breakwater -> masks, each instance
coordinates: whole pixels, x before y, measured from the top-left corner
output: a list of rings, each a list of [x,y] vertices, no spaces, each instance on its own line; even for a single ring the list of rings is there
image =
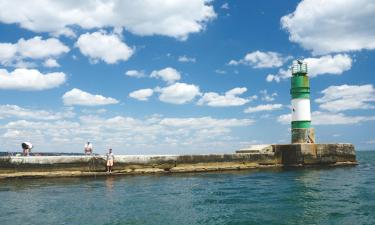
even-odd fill
[[[232,154],[179,155],[116,155],[113,175],[155,173],[202,172],[228,170],[239,170],[259,168],[290,166],[300,167],[305,166],[332,166],[353,165],[357,164],[354,146],[351,144],[288,144],[286,145],[269,145],[260,149],[253,150],[253,149],[238,151]],[[5,178],[30,177],[55,177],[78,176],[95,176],[106,175],[105,170],[106,161],[104,156],[38,156],[24,157],[11,156],[7,157],[0,157],[0,179]]]

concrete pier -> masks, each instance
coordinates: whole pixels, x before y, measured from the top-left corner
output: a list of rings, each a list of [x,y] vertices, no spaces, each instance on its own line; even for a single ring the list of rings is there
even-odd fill
[[[292,166],[300,167],[307,166],[332,166],[353,165],[357,165],[354,146],[351,144],[288,144],[286,145],[268,145],[255,149],[241,150],[231,154],[182,155],[116,155],[113,175],[155,173],[203,172],[211,171],[238,170],[275,167]],[[106,175],[105,170],[106,161],[104,156],[44,156],[12,157],[0,157],[0,179],[8,178],[35,177],[55,177],[78,176],[95,176]]]

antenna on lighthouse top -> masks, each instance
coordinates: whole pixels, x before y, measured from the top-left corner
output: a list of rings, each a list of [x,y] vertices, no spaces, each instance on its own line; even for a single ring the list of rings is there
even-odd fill
[[[307,64],[300,59],[296,59],[298,60],[294,60],[292,66],[292,75],[300,76],[301,75],[307,75]]]

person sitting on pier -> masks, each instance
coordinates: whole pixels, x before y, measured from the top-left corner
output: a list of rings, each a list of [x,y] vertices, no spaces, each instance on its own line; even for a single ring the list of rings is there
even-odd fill
[[[93,147],[91,143],[89,142],[87,142],[84,147],[85,156],[86,155],[91,155],[93,152]]]
[[[109,151],[106,155],[107,159],[107,173],[112,173],[112,169],[114,162],[114,154],[112,153],[112,149],[109,149]]]
[[[23,142],[21,145],[23,150],[23,155],[25,156],[29,156],[32,148],[33,148],[33,145],[31,143],[27,142]]]

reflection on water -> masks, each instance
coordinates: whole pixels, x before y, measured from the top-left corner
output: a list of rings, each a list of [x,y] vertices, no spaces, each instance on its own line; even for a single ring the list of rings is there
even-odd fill
[[[105,180],[106,186],[106,190],[107,192],[111,192],[113,191],[113,187],[115,178],[112,176],[108,176],[108,178],[107,176]]]
[[[132,176],[111,176],[95,178],[24,179],[0,181],[0,224],[190,224],[375,224],[375,152],[359,152],[358,156],[361,164],[356,167],[296,169],[278,169],[243,171],[235,172]]]

